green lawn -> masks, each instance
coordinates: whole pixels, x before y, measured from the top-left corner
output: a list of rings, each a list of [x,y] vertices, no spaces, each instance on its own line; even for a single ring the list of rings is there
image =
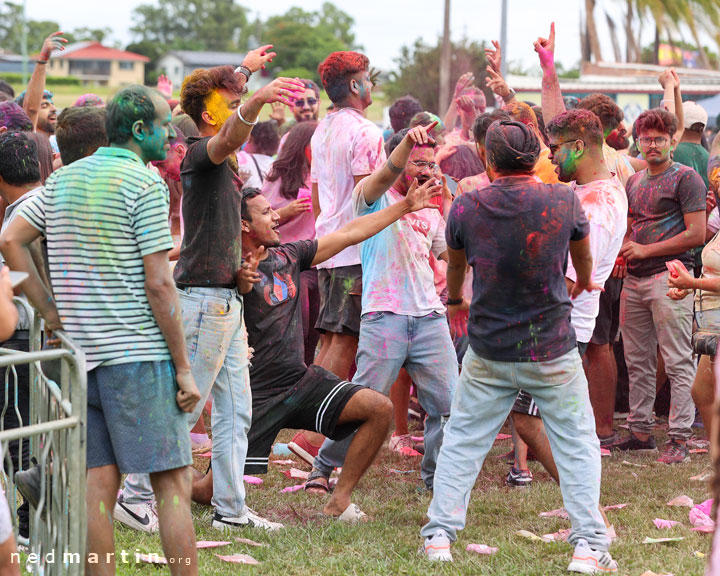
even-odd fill
[[[541,535],[569,527],[568,520],[538,517],[538,513],[563,506],[559,489],[536,463],[530,463],[536,480],[529,490],[512,490],[501,483],[508,466],[496,457],[510,449],[509,440],[496,443],[473,490],[467,526],[454,547],[454,565],[430,565],[416,553],[421,542],[419,533],[430,498],[417,492],[420,481],[418,460],[400,458],[384,448],[374,466],[361,482],[354,499],[372,520],[362,526],[345,526],[320,516],[324,498],[299,492],[280,494],[281,488],[295,484],[279,472],[290,467],[272,465],[261,486],[247,486],[247,503],[261,514],[284,523],[287,527],[275,535],[248,529],[229,536],[210,528],[212,511],[209,507],[193,507],[198,540],[232,540],[235,535],[266,544],[261,548],[235,543],[223,548],[199,551],[200,574],[242,573],[269,576],[359,574],[413,574],[556,575],[564,574],[572,552],[569,544],[533,542],[514,535],[521,528]],[[669,508],[665,502],[684,493],[698,503],[709,497],[708,485],[688,479],[709,467],[708,454],[693,455],[691,463],[671,467],[655,463],[649,456],[623,455],[603,459],[602,504],[629,503],[626,508],[607,512],[619,536],[610,550],[620,564],[620,574],[639,576],[647,570],[678,576],[702,575],[706,558],[698,558],[695,553],[708,553],[712,536],[690,531],[687,508]],[[127,549],[131,558],[136,550],[161,553],[160,540],[119,526],[116,530],[116,549]],[[246,553],[262,563],[257,566],[233,565],[220,562],[214,554]],[[500,548],[495,556],[481,556],[464,551],[468,543],[481,543]],[[156,574],[156,568],[148,565],[118,565],[118,574]],[[640,543],[647,537],[682,536],[686,539],[679,543],[646,545]],[[684,526],[661,531],[652,524],[654,517],[680,521]],[[415,470],[408,474],[395,474],[392,470]],[[284,431],[280,440],[287,441],[292,433]],[[623,460],[646,466],[638,467],[623,464]]]
[[[54,93],[54,101],[59,110],[72,105],[79,96],[88,93],[95,93],[101,97],[106,101],[113,96],[118,89],[104,86],[57,86],[51,85],[47,88]],[[385,100],[383,93],[374,94],[375,101],[367,110],[367,117],[378,124],[382,122],[382,113]],[[321,95],[322,106],[321,116],[325,115],[325,109],[330,102],[324,92]],[[265,106],[260,116],[261,120],[267,120],[271,111],[269,106]],[[18,95],[25,87],[21,85],[12,85]],[[292,118],[292,113],[288,110],[285,115],[288,119]],[[179,99],[179,90],[175,90],[174,97]]]

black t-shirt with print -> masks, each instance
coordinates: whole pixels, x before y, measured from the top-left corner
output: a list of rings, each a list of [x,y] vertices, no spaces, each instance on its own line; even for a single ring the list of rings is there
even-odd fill
[[[188,150],[181,167],[181,180],[183,189],[182,210],[184,225],[184,235],[179,258],[174,273],[174,278],[178,286],[215,287],[235,288],[236,284],[236,271],[240,268],[242,255],[241,248],[241,183],[227,160],[216,166],[208,156],[207,145],[210,138],[189,137]]]
[[[268,249],[269,256],[260,263],[257,270],[261,279],[244,298],[244,316],[248,334],[248,342],[253,351],[250,370],[250,381],[254,400],[275,396],[300,380],[307,370],[304,360],[304,349],[302,315],[299,292],[301,272],[310,269],[317,250],[317,240],[303,240]]]

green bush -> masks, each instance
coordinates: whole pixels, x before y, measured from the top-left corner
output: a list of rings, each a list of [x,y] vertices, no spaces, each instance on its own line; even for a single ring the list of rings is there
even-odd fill
[[[79,78],[71,76],[65,77],[47,76],[46,81],[46,86],[81,86],[81,81]],[[23,84],[23,78],[21,73],[0,73],[0,80],[3,80],[11,84]]]

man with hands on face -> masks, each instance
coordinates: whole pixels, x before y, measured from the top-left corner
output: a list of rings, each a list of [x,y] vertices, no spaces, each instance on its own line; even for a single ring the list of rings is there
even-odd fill
[[[649,167],[629,177],[626,188],[629,205],[628,231],[620,253],[627,261],[627,272],[621,297],[621,314],[625,356],[628,368],[630,412],[628,418],[631,435],[627,440],[612,448],[622,450],[655,451],[653,407],[656,391],[655,376],[658,344],[662,354],[670,381],[672,398],[668,433],[669,439],[658,461],[669,464],[685,462],[689,457],[686,442],[690,437],[694,414],[691,388],[696,370],[692,357],[691,341],[693,306],[692,300],[673,300],[666,297],[668,277],[667,262],[678,259],[689,271],[693,269],[692,249],[703,244],[705,239],[706,188],[700,176],[693,169],[673,162],[671,153],[676,143],[677,118],[663,108],[645,111],[636,121],[639,148]]]
[[[265,197],[257,189],[244,189],[242,204],[242,240],[246,256],[238,275],[239,290],[244,296],[248,340],[255,353],[250,373],[253,421],[248,436],[249,447],[245,473],[266,473],[271,446],[282,428],[313,430],[335,440],[348,439],[348,457],[332,496],[323,509],[323,514],[351,522],[365,520],[365,515],[350,500],[353,489],[374,459],[386,436],[392,414],[392,404],[387,398],[366,386],[344,380],[317,365],[306,366],[304,360],[302,323],[299,292],[300,273],[351,246],[365,241],[403,220],[438,207],[431,200],[440,194],[441,185],[435,180],[427,177],[421,186],[416,179],[410,183],[407,193],[382,209],[357,218],[334,232],[313,240],[304,240],[283,244],[277,230],[280,219]],[[395,170],[405,167],[414,145],[421,146],[428,143],[427,130],[419,126],[408,133],[383,167],[363,180],[359,186],[380,195],[397,177]],[[360,361],[358,375],[363,370]]]

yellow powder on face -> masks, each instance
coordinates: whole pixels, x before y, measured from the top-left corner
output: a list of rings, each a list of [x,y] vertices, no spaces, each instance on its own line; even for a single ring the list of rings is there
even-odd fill
[[[220,94],[218,90],[213,90],[208,96],[205,101],[206,108],[207,112],[211,115],[215,122],[216,128],[220,129],[232,114],[232,111],[229,107],[224,97]]]

